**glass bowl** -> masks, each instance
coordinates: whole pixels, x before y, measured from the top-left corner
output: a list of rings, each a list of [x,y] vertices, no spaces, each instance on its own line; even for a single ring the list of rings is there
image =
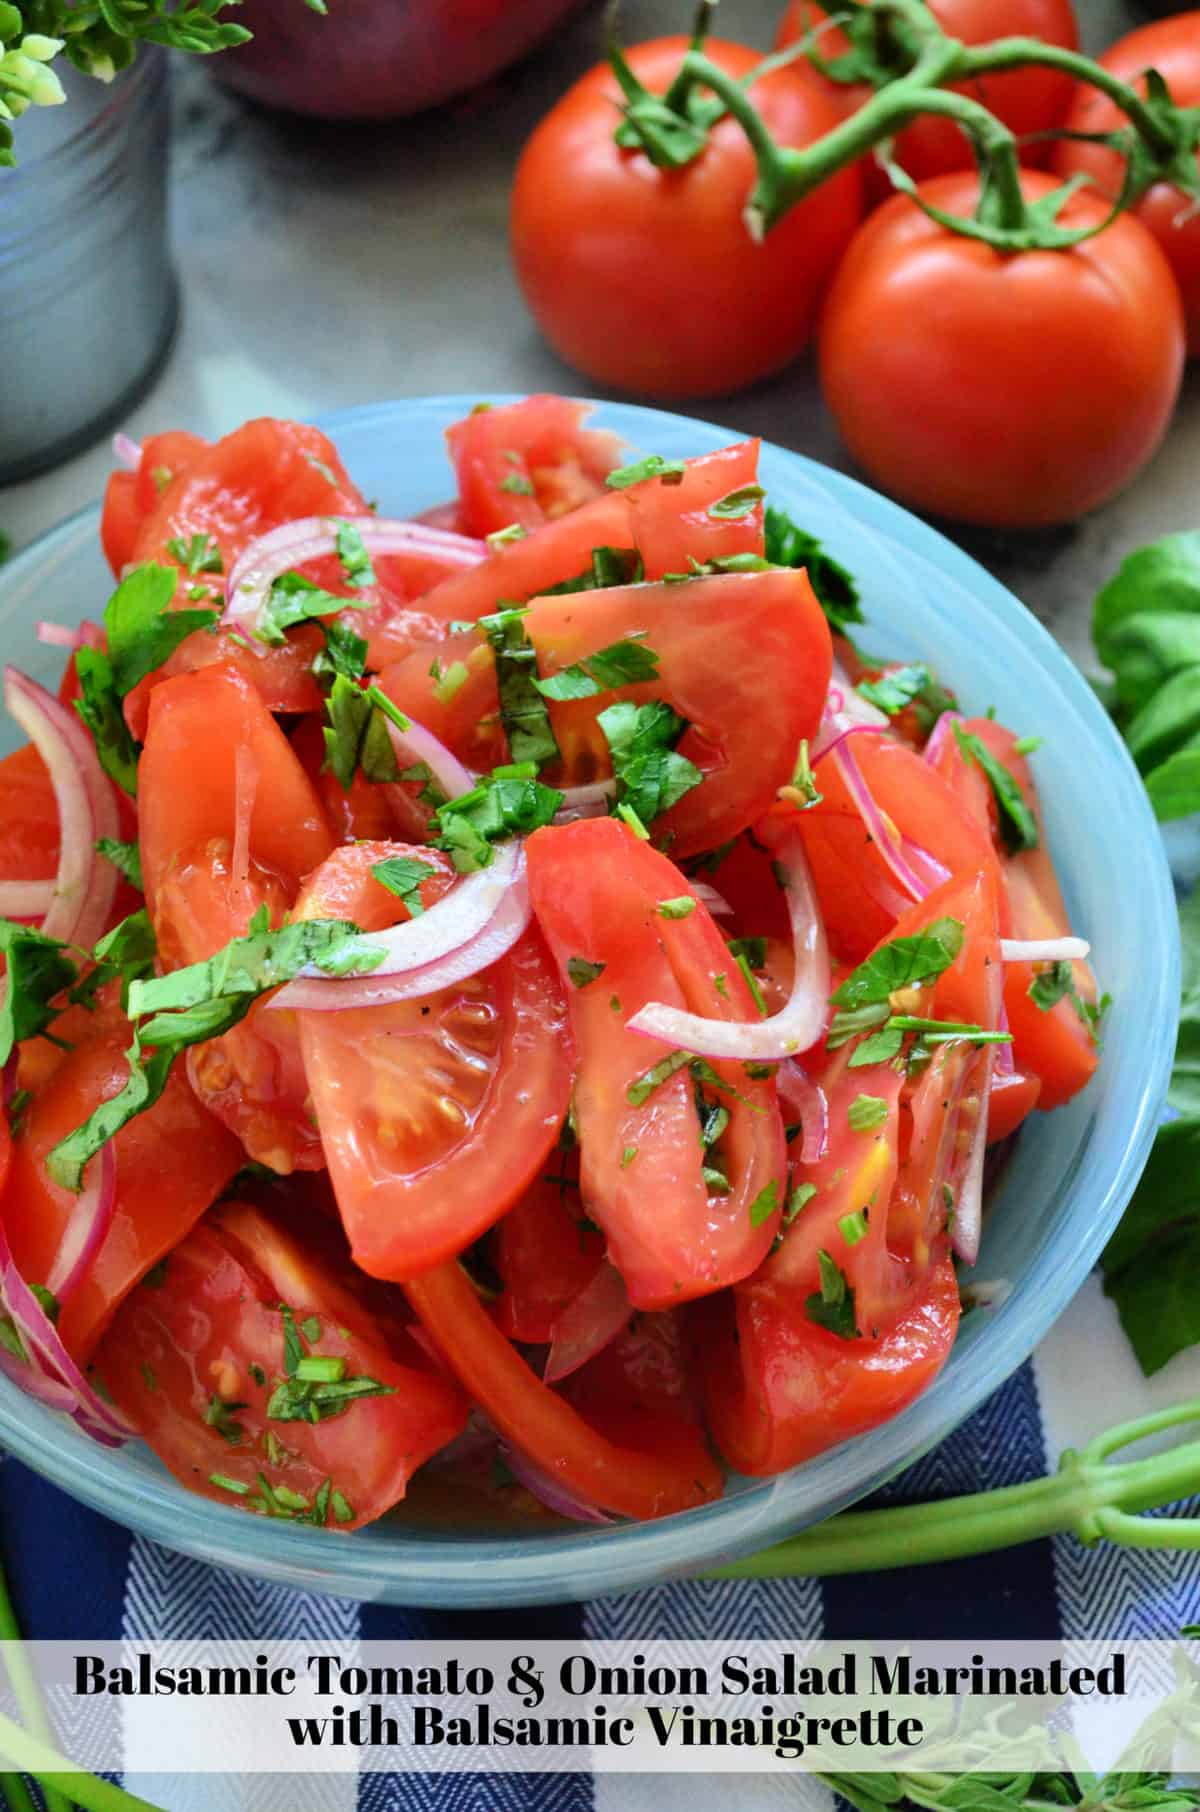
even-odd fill
[[[395,1516],[350,1537],[261,1520],[187,1494],[137,1443],[115,1453],[101,1449],[0,1377],[0,1437],[13,1453],[85,1503],[173,1549],[301,1588],[417,1606],[488,1607],[581,1599],[679,1575],[748,1552],[836,1512],[873,1490],[943,1439],[1025,1360],[1080,1286],[1121,1213],[1144,1163],[1165,1094],[1174,1042],[1179,982],[1176,908],[1161,840],[1134,766],[1087,683],[1025,607],[976,563],[913,516],[853,481],[779,447],[765,445],[761,475],[771,497],[819,535],[860,580],[871,647],[901,658],[929,658],[973,711],[992,706],[1018,733],[1046,736],[1034,763],[1045,806],[1048,833],[1077,928],[1091,939],[1098,973],[1114,997],[1099,1074],[1070,1107],[1028,1123],[992,1202],[976,1276],[1011,1286],[998,1307],[971,1315],[942,1375],[918,1402],[894,1421],[769,1482],[732,1479],[723,1501],[655,1523],[582,1529],[575,1524],[515,1533],[421,1528]],[[479,399],[472,396],[407,400],[348,410],[325,421],[362,489],[388,513],[408,513],[437,503],[452,490],[441,432]],[[97,543],[97,512],[91,509],[52,532],[0,573],[0,635],[7,657],[53,685],[60,656],[35,642],[34,620],[97,615],[110,583]],[[731,440],[724,428],[644,408],[604,404],[594,418],[635,447],[674,458],[702,453]]]

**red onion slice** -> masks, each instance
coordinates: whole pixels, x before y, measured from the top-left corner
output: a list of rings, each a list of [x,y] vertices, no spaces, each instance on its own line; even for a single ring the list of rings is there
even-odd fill
[[[934,764],[938,761],[940,754],[951,734],[954,725],[963,723],[965,719],[961,713],[946,710],[937,718],[924,750],[924,758],[927,763]]]
[[[67,1351],[57,1331],[15,1264],[5,1231],[0,1224],[0,1304],[11,1319],[29,1355],[29,1365],[16,1371],[6,1366],[7,1374],[32,1396],[71,1415],[84,1432],[105,1445],[119,1445],[135,1433],[115,1409],[98,1395]]]
[[[1072,936],[1063,936],[1058,938],[1039,940],[1000,939],[1001,960],[1007,962],[1050,962],[1086,960],[1090,954],[1090,943],[1086,940]]]
[[[563,789],[563,804],[555,815],[555,823],[566,823],[578,819],[605,815],[610,801],[616,794],[616,781],[611,779]]]
[[[978,1256],[982,1230],[982,1193],[990,1093],[995,1047],[986,1046],[978,1066],[979,1082],[979,1104],[969,1147],[959,1180],[954,1188],[954,1212],[951,1233],[951,1243],[956,1254],[967,1264],[974,1264]]]
[[[905,836],[900,839],[904,858],[929,892],[950,878],[951,871],[928,851]]]
[[[366,935],[343,948],[385,951],[385,961],[368,975],[329,978],[312,968],[274,995],[269,1006],[294,1010],[343,1010],[379,1006],[432,993],[463,980],[498,961],[514,945],[530,921],[531,914],[523,848],[515,841],[497,846],[491,865],[470,875],[416,919],[408,920],[385,932]]]
[[[717,889],[710,884],[700,880],[694,880],[691,884],[693,892],[713,916],[733,916],[734,908]]]
[[[4,699],[9,713],[37,748],[48,769],[55,796],[60,828],[60,855],[54,895],[41,929],[48,936],[89,948],[103,934],[114,900],[120,875],[114,865],[97,857],[96,840],[119,837],[119,822],[114,792],[98,761],[93,743],[79,719],[41,686],[12,667],[5,668]]]
[[[613,1264],[605,1258],[588,1284],[565,1308],[554,1323],[549,1351],[543,1376],[546,1383],[555,1383],[574,1372],[610,1344],[628,1325],[633,1312],[623,1277]]]
[[[915,901],[923,900],[931,889],[919,877],[904,855],[900,840],[871,795],[847,740],[843,738],[831,752],[831,758],[837,766],[850,797],[881,857],[899,885]]]
[[[809,1048],[824,1029],[830,985],[830,963],[824,928],[800,834],[794,827],[773,835],[773,852],[783,873],[795,954],[793,987],[788,1001],[778,1014],[752,1023],[705,1018],[659,1002],[646,1005],[627,1022],[629,1029],[665,1043],[701,1055],[745,1061],[775,1061]]]
[[[141,445],[121,431],[113,436],[111,445],[114,460],[118,466],[128,471],[136,472],[140,466],[142,455]]]
[[[436,557],[450,567],[472,568],[489,557],[486,544],[452,532],[413,521],[369,517],[306,517],[283,525],[256,539],[242,552],[229,575],[222,626],[252,633],[275,580],[283,574],[312,560],[335,554],[337,529],[341,521],[352,520],[370,556],[417,554]],[[347,597],[347,609],[352,607],[355,599]]]
[[[108,1232],[115,1211],[116,1191],[116,1169],[113,1145],[109,1140],[90,1164],[91,1179],[77,1197],[50,1270],[46,1286],[61,1304],[67,1301],[90,1270],[96,1253]]]
[[[828,1146],[829,1116],[828,1102],[824,1090],[810,1079],[796,1059],[788,1058],[781,1064],[776,1074],[778,1095],[782,1106],[799,1116],[802,1127],[802,1140],[799,1150],[799,1161],[805,1165],[814,1164],[824,1157]]]
[[[40,924],[48,913],[55,896],[55,883],[53,879],[30,881],[0,881],[0,917],[8,919]]]
[[[572,1495],[566,1488],[539,1467],[517,1448],[502,1443],[499,1453],[516,1480],[546,1507],[555,1513],[569,1519],[597,1524],[610,1524],[616,1519]]]
[[[473,790],[478,779],[430,730],[410,719],[407,728],[402,731],[389,719],[385,719],[389,736],[398,760],[406,765],[422,763],[428,768],[430,775],[447,799],[458,798]]]

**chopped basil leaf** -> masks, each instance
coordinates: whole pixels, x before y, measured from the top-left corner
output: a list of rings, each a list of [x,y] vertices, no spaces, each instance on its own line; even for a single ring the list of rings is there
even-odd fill
[[[531,497],[535,496],[535,487],[529,478],[516,472],[506,474],[499,484],[499,489],[507,494]]]
[[[932,676],[928,667],[923,664],[912,664],[884,672],[879,679],[859,681],[856,688],[862,697],[890,716],[900,715],[929,686]]]
[[[5,985],[0,996],[0,1067],[7,1062],[16,1044],[42,1033],[52,1024],[58,1010],[51,1004],[56,996],[76,983],[78,971],[62,944],[23,924],[0,919],[0,950],[6,965]]]
[[[424,911],[420,895],[421,884],[437,872],[433,865],[408,857],[390,857],[372,866],[372,876],[390,892],[400,898],[413,919]]]
[[[680,1050],[668,1055],[628,1086],[625,1096],[630,1105],[638,1107],[644,1104],[655,1091],[675,1074],[693,1061],[692,1053]]]
[[[843,1272],[826,1250],[821,1248],[818,1253],[821,1286],[820,1293],[810,1295],[806,1301],[806,1314],[811,1321],[842,1339],[853,1339],[859,1337],[856,1321],[854,1293]]]
[[[762,936],[750,936],[730,940],[728,947],[731,955],[737,960],[743,959],[748,967],[755,970],[762,970],[766,967],[767,947],[767,939]]]
[[[675,748],[688,725],[668,704],[657,698],[641,705],[621,700],[600,713],[597,720],[609,744],[614,774],[618,784],[618,806],[633,811],[643,828],[674,805],[703,779],[699,769]]]
[[[399,767],[379,703],[385,696],[374,687],[365,691],[344,675],[337,673],[326,702],[326,723],[323,729],[326,752],[324,766],[348,792],[358,768],[370,782],[393,782],[399,777]]]
[[[126,842],[110,838],[101,838],[96,841],[96,852],[112,863],[130,884],[140,891],[144,891],[139,845],[136,841]]]
[[[796,1186],[790,1193],[783,1217],[783,1225],[790,1225],[807,1204],[817,1193],[816,1185],[806,1182]]]
[[[749,960],[744,951],[739,951],[736,956],[736,965],[742,974],[760,1014],[765,1016],[767,1012],[767,1004],[760,985],[753,971]]]
[[[338,556],[348,583],[358,590],[375,585],[376,577],[370,557],[359,529],[353,522],[343,521],[337,525],[335,541]]]
[[[851,1102],[847,1111],[847,1121],[852,1130],[857,1132],[870,1131],[883,1124],[888,1116],[888,1105],[884,1098],[871,1096],[864,1093],[859,1095]]]
[[[446,669],[437,671],[433,691],[434,696],[439,703],[444,705],[451,702],[469,678],[469,670],[465,662],[456,659]]]
[[[311,1315],[299,1324],[302,1336],[311,1344],[320,1338],[321,1332],[321,1324],[317,1316]]]
[[[616,807],[614,815],[621,819],[632,831],[637,838],[642,841],[649,841],[649,832],[632,806],[627,803],[619,803]]]
[[[721,1103],[710,1101],[704,1094],[697,1080],[694,1086],[694,1096],[699,1124],[701,1148],[707,1150],[716,1144],[728,1128],[730,1117],[728,1109]]]
[[[671,921],[681,920],[691,915],[698,903],[692,895],[686,895],[658,902],[656,909],[658,916]]]
[[[956,722],[953,727],[956,739],[964,758],[977,762],[988,780],[996,800],[1001,837],[1011,853],[1037,848],[1039,840],[1037,820],[1014,776],[998,759],[976,733],[964,732]]]
[[[337,616],[319,621],[319,625],[324,638],[324,645],[314,658],[312,671],[319,678],[333,678],[340,674],[351,681],[365,676],[367,666],[368,642]]]
[[[304,1348],[296,1326],[294,1314],[290,1307],[281,1303],[279,1309],[283,1327],[284,1349],[284,1367],[286,1374],[290,1377],[294,1376],[298,1365],[304,1356]]]
[[[962,948],[963,926],[960,921],[948,917],[935,921],[920,933],[894,939],[880,947],[848,976],[830,997],[833,1005],[849,1010],[886,1004],[893,992],[934,979],[950,967]],[[856,1025],[853,1030],[863,1030],[863,1025]],[[876,1023],[887,1015],[878,1015]]]
[[[254,631],[259,640],[272,645],[282,645],[286,640],[285,630],[307,621],[335,616],[344,610],[363,607],[362,601],[331,593],[294,571],[288,571],[275,579]]]
[[[683,460],[668,460],[658,455],[651,454],[638,461],[609,472],[606,477],[606,486],[616,489],[624,489],[651,478],[658,478],[666,485],[676,485],[682,482],[686,468]]]
[[[768,561],[777,566],[805,567],[814,592],[833,630],[845,635],[848,625],[864,621],[857,585],[847,570],[825,552],[819,540],[795,524],[784,511],[768,505],[765,514],[765,550]]]
[[[759,484],[749,484],[733,491],[709,505],[706,513],[709,517],[719,520],[737,520],[751,514],[766,494]]]
[[[778,1186],[775,1179],[771,1179],[749,1205],[749,1216],[752,1227],[756,1228],[764,1224],[778,1209]]]
[[[1049,1011],[1073,990],[1073,969],[1070,961],[1062,960],[1052,964],[1047,968],[1036,974],[1027,991],[1036,1006],[1043,1011]]]
[[[849,1058],[848,1068],[862,1067],[891,1061],[898,1055],[902,1046],[904,1034],[890,1024],[863,1039]]]
[[[658,655],[634,637],[629,637],[603,648],[584,660],[544,679],[535,679],[534,684],[543,697],[559,702],[591,697],[608,690],[615,690],[624,686],[658,679]]]
[[[1013,746],[1013,752],[1022,756],[1026,756],[1035,752],[1043,745],[1045,738],[1039,735],[1030,735],[1018,739]]]
[[[538,594],[542,596],[560,595],[583,591],[608,588],[641,582],[644,577],[644,566],[640,555],[636,549],[602,546],[592,549],[590,568],[578,575],[545,588]]]
[[[639,1149],[635,1144],[624,1147],[622,1154],[621,1165],[622,1169],[626,1168],[633,1162],[637,1155]]]
[[[183,1049],[224,1034],[242,1019],[257,997],[312,964],[329,969],[341,946],[356,955],[349,941],[359,936],[356,926],[344,922],[312,920],[285,926],[274,932],[260,929],[235,940],[206,961],[147,980],[135,980],[129,986],[128,1012],[136,1022],[133,1043],[125,1054],[130,1076],[120,1092],[99,1105],[84,1123],[52,1149],[45,1162],[54,1181],[78,1193],[87,1161],[122,1127],[161,1098],[174,1060]]]
[[[567,962],[567,973],[572,985],[578,989],[586,988],[603,973],[606,967],[604,962],[595,963],[578,956],[571,956]]]
[[[227,1403],[219,1396],[214,1394],[210,1399],[203,1418],[206,1424],[217,1431],[230,1445],[240,1444],[245,1437],[244,1427],[234,1419],[236,1412],[247,1407],[244,1403]]]
[[[121,980],[123,1004],[127,1001],[130,984],[152,975],[157,951],[156,939],[147,911],[143,908],[128,916],[97,942],[93,952],[95,967],[70,991],[69,1000],[92,1010],[98,990],[115,980]]]
[[[353,1508],[340,1490],[334,1489],[332,1495],[332,1503],[334,1518],[337,1523],[346,1523],[353,1520],[355,1513]]]
[[[523,609],[506,609],[481,619],[479,625],[494,651],[501,720],[513,762],[535,762],[539,767],[558,758],[559,752],[545,704],[537,688],[537,654],[525,631]]]
[[[223,560],[218,543],[211,534],[193,533],[187,541],[182,537],[173,537],[166,542],[166,551],[192,576],[203,574],[222,574],[224,570]]]
[[[493,551],[525,538],[527,530],[520,524],[514,522],[499,530],[494,531],[485,536],[485,541]]]
[[[706,1185],[710,1194],[727,1195],[732,1191],[727,1175],[721,1170],[712,1166],[703,1166],[701,1172],[702,1180]]]
[[[483,779],[468,793],[441,805],[436,815],[436,846],[446,850],[461,873],[488,866],[492,858],[492,843],[516,835],[525,835],[551,822],[563,802],[563,794],[534,779],[532,762],[528,774],[517,773],[511,768],[501,768]]]
[[[277,1422],[302,1421],[316,1424],[344,1413],[354,1402],[365,1398],[395,1394],[395,1388],[365,1376],[350,1378],[335,1382],[309,1382],[296,1374],[276,1385],[268,1402],[266,1414],[269,1419]]]
[[[869,1231],[868,1210],[864,1208],[839,1218],[838,1225],[846,1245],[853,1247],[867,1237]]]

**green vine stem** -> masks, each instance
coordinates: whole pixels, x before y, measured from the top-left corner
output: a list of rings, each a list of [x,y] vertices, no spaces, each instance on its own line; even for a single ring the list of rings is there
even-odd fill
[[[970,139],[983,177],[983,200],[973,223],[927,210],[936,220],[1007,250],[1069,247],[1101,230],[1108,220],[1073,232],[1059,224],[1059,212],[1076,187],[1064,186],[1050,201],[1028,202],[1022,197],[1016,138],[980,102],[950,86],[1019,67],[1037,65],[1056,68],[1105,92],[1128,117],[1130,129],[1108,137],[1126,157],[1127,179],[1114,213],[1164,176],[1189,193],[1200,194],[1195,152],[1200,138],[1200,110],[1175,108],[1159,80],[1148,99],[1086,56],[1022,36],[972,48],[946,35],[920,0],[875,0],[866,11],[896,19],[901,45],[912,60],[908,70],[883,83],[865,103],[816,142],[800,149],[778,145],[741,84],[693,44],[670,93],[688,95],[695,85],[709,89],[741,126],[755,154],[758,176],[746,209],[746,224],[753,237],[762,238],[789,210],[841,168],[883,147],[904,127],[924,113],[952,119]],[[915,188],[891,165],[892,180],[912,194]]]
[[[1112,1453],[1163,1431],[1200,1421],[1200,1398],[1115,1428],[1093,1440],[1082,1452],[1064,1451],[1057,1474],[1025,1484],[925,1504],[841,1514],[774,1547],[703,1575],[712,1578],[814,1577],[874,1571],[954,1559],[990,1552],[1061,1533],[1072,1533],[1088,1546],[1102,1539],[1142,1549],[1200,1550],[1200,1520],[1143,1520],[1141,1512],[1173,1504],[1200,1491],[1200,1437],[1146,1459],[1112,1463]]]

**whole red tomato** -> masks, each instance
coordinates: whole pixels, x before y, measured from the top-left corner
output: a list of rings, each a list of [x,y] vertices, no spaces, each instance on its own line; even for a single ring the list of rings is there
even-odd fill
[[[1006,253],[937,225],[908,197],[896,196],[865,222],[845,257],[827,299],[818,344],[824,394],[849,450],[876,482],[919,510],[979,524],[1025,526],[1068,522],[1109,499],[1138,473],[1162,441],[1178,393],[1184,358],[1184,327],[1178,291],[1162,252],[1138,221],[1122,216],[1097,236],[1069,249]],[[978,199],[978,176],[964,172],[921,185],[922,197],[955,215],[970,216]],[[1064,222],[1073,226],[1104,218],[1106,203],[1082,192],[1068,202]],[[1030,200],[1052,189],[1056,180],[1040,172],[1022,172],[1023,191]]]
[[[1144,73],[1149,66],[1161,72],[1176,103],[1190,107],[1200,104],[1200,10],[1152,23],[1124,37],[1099,60],[1113,73],[1145,94]],[[1200,354],[1200,217],[1193,212],[1193,201],[1168,182],[1157,183],[1148,189],[1134,211],[1162,247],[1180,285],[1186,315],[1189,353]],[[1083,171],[1093,179],[1104,194],[1115,196],[1120,190],[1125,166],[1119,153],[1105,146],[1065,141],[1056,148],[1055,167],[1063,176]],[[1109,132],[1128,122],[1115,103],[1096,89],[1080,84],[1064,124],[1071,129],[1086,133]]]
[[[1078,32],[1071,0],[929,0],[929,9],[947,34],[971,46],[1014,35],[1030,36],[1064,48],[1077,48]],[[1071,103],[1073,79],[1060,71],[1032,66],[983,78],[961,89],[982,102],[1019,137],[1058,126]],[[896,137],[897,160],[917,180],[968,168],[973,162],[967,138],[950,120],[927,115],[917,120]],[[775,42],[781,48],[795,41],[826,19],[828,10],[805,0],[789,0]],[[867,84],[841,85],[818,77],[843,114],[855,111],[872,92]],[[817,47],[823,58],[835,58],[849,49],[849,41],[836,26],[822,32]],[[1024,162],[1045,162],[1046,148],[1035,144],[1022,148]],[[871,165],[867,181],[881,195],[887,192],[886,178]]]
[[[567,362],[601,383],[662,397],[687,398],[728,393],[782,367],[810,342],[821,292],[861,216],[861,180],[857,170],[843,170],[795,208],[761,245],[751,240],[742,217],[757,171],[742,127],[726,118],[712,128],[706,147],[684,169],[657,169],[645,153],[613,142],[621,91],[611,68],[602,64],[583,77],[541,123],[521,155],[512,198],[511,233],[516,272],[530,309],[549,342]],[[807,77],[785,68],[752,83],[749,95],[780,144],[806,146],[838,123],[836,110]],[[635,75],[653,92],[664,93],[677,73],[689,41],[673,36],[638,46],[628,54]],[[740,80],[761,61],[750,49],[714,39],[705,46],[708,56]]]

